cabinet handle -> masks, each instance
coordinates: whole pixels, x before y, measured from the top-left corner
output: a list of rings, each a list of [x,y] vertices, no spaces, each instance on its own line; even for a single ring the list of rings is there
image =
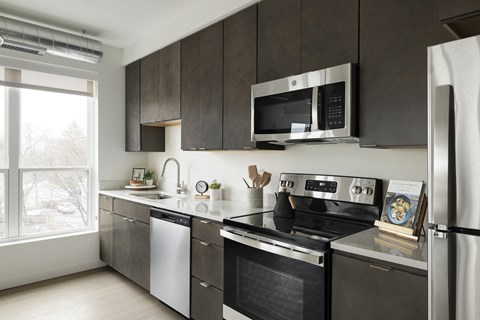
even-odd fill
[[[209,288],[211,285],[205,282],[201,282],[200,285],[205,288]]]
[[[205,148],[198,148],[198,150],[199,150],[203,151],[207,149]]]
[[[206,220],[200,220],[201,223],[205,224],[209,224],[210,222]]]
[[[251,150],[254,148],[250,147],[243,147],[243,149],[247,150]]]
[[[392,269],[388,267],[386,267],[376,265],[370,264],[370,267],[375,269],[383,271],[388,272]]]
[[[210,243],[202,241],[200,241],[200,245],[201,244],[205,246],[209,246],[210,244]]]
[[[132,219],[128,219],[129,222],[134,222],[136,221]]]
[[[191,152],[192,151],[198,150],[195,148],[190,148]]]
[[[128,220],[128,218],[124,217],[121,218],[124,220]]]

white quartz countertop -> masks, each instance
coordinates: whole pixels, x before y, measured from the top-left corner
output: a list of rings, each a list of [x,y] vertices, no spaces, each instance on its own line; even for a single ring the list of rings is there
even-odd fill
[[[336,250],[359,255],[389,262],[424,270],[427,270],[428,248],[425,237],[421,237],[419,242],[411,241],[396,237],[392,235],[379,232],[378,228],[375,227],[331,242],[331,247]]]
[[[224,218],[228,218],[273,210],[273,206],[264,205],[262,208],[254,208],[250,207],[245,203],[240,201],[220,200],[195,200],[193,195],[177,195],[161,192],[163,194],[172,197],[165,199],[153,199],[143,198],[136,195],[160,193],[159,190],[149,191],[121,190],[103,190],[98,193],[105,195],[154,207],[175,211],[193,216],[212,220],[222,222]]]

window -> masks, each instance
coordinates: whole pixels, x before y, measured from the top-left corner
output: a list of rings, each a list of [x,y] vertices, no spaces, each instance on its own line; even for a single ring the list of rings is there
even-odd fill
[[[92,190],[91,186],[93,147],[92,139],[93,131],[94,82],[90,80],[28,70],[22,70],[4,67],[0,69],[0,235],[4,242],[13,239],[35,237],[86,230],[93,227],[91,209]]]

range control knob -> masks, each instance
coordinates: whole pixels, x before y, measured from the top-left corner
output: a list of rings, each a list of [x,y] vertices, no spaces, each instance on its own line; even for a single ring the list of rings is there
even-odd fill
[[[373,193],[373,189],[370,187],[365,187],[363,190],[363,194],[367,195],[368,196],[372,195]]]
[[[355,194],[360,194],[362,192],[362,188],[359,186],[354,186],[353,188],[352,186],[351,192]]]
[[[282,187],[286,187],[286,181],[285,180],[281,180],[280,182],[280,186]]]
[[[287,186],[288,188],[292,188],[294,186],[294,182],[292,181],[288,181]]]

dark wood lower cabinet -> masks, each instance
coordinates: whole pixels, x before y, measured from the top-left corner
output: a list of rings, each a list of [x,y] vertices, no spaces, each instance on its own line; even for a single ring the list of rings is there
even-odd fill
[[[113,251],[113,213],[109,211],[106,211],[100,208],[99,213],[99,226],[100,248],[100,259],[107,264],[111,266],[113,261],[112,255]]]
[[[333,257],[332,280],[332,320],[379,320],[383,319],[396,320],[426,320],[428,316],[428,307],[427,276],[426,271],[407,268],[400,268],[399,266],[368,259],[368,258],[348,256],[335,253]]]
[[[124,275],[144,288],[149,290],[150,280],[150,229],[148,224],[135,220],[117,214],[113,214],[113,260],[112,267],[116,270]]]
[[[223,248],[201,240],[196,239],[192,239],[192,275],[199,278],[220,289],[223,289]]]
[[[204,219],[192,218],[192,242],[191,275],[191,317],[196,320],[219,320],[223,319],[223,259],[224,255],[223,248],[223,239],[220,235],[220,229],[224,226],[220,223]]]
[[[199,320],[219,320],[223,319],[223,292],[220,290],[192,276],[191,281],[191,315],[192,319]]]

